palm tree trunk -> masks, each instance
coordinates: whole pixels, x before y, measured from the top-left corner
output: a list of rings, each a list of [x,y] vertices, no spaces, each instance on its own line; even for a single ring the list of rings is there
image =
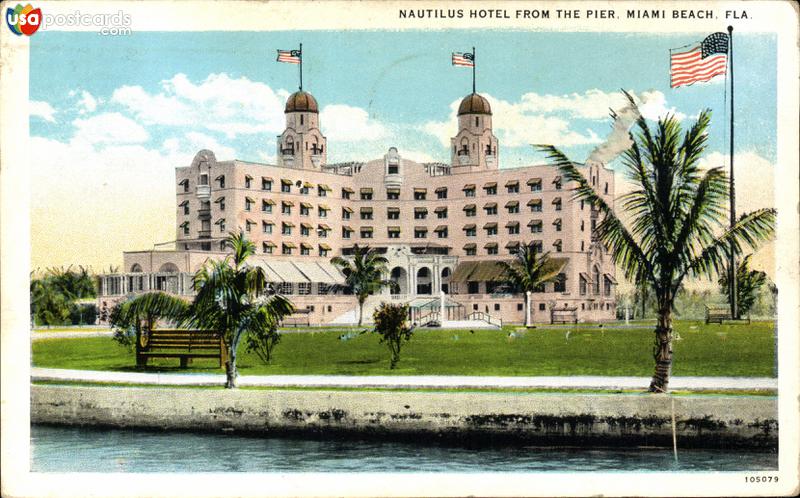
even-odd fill
[[[359,298],[358,300],[359,306],[359,311],[358,324],[359,328],[362,324],[363,318],[363,308],[365,300],[363,300]]]
[[[225,363],[226,373],[226,383],[225,387],[229,389],[236,388],[237,373],[236,364],[236,346],[228,346],[228,351],[227,358]]]
[[[671,306],[668,304],[660,304],[658,312],[658,318],[655,330],[655,342],[654,347],[655,371],[649,387],[649,392],[667,392],[669,380],[671,374],[672,360],[672,341],[673,333],[671,314]]]

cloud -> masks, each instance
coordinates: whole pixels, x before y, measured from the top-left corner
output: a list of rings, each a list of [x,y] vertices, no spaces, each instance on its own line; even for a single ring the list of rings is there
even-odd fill
[[[38,117],[48,122],[56,122],[54,115],[56,112],[54,108],[48,103],[43,101],[29,101],[29,112],[31,117]]]
[[[90,93],[85,90],[81,92],[81,97],[78,102],[79,114],[86,114],[94,112],[96,109],[98,104],[98,100]]]
[[[644,91],[636,96],[637,105],[642,116],[649,120],[656,121],[660,118],[668,114],[674,116],[679,122],[687,117],[686,114],[677,111],[675,107],[667,107],[666,98],[662,92],[658,91]]]
[[[114,143],[121,144],[146,142],[149,138],[149,134],[141,125],[119,113],[105,113],[84,119],[78,118],[73,121],[75,128],[74,140],[89,143]]]
[[[341,104],[325,105],[320,114],[320,123],[326,132],[325,134],[329,141],[334,142],[374,141],[388,137],[388,129],[380,122],[370,119],[368,114],[364,109]]]
[[[224,73],[210,75],[200,83],[194,83],[184,74],[178,74],[170,79],[161,82],[162,91],[153,94],[138,86],[123,86],[113,92],[111,101],[122,106],[144,124],[175,126],[199,126],[209,130],[224,133],[228,138],[257,133],[280,133],[284,127],[284,103],[289,94],[284,90],[273,90],[267,85],[242,77],[235,79]]]

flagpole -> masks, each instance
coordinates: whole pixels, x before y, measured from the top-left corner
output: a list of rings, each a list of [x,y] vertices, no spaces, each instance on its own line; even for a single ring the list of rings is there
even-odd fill
[[[475,47],[471,47],[473,48],[473,54],[472,52],[473,60],[473,78],[472,93],[475,94],[476,92],[476,85],[475,80],[476,68],[475,51]]]
[[[302,71],[302,62],[303,58],[302,49],[302,43],[299,44],[300,50],[300,55],[299,59],[300,59],[299,69],[299,73],[300,83],[299,89],[301,92],[303,88]]]
[[[730,225],[732,229],[736,222],[735,197],[734,164],[734,81],[733,58],[733,27],[728,25],[729,41],[729,48],[728,53],[729,61],[731,98],[730,99],[730,176],[729,180],[730,198]],[[729,283],[730,287],[729,291],[731,310],[731,318],[736,320],[738,311],[737,280],[737,276],[736,261],[733,242],[731,242],[729,266]]]

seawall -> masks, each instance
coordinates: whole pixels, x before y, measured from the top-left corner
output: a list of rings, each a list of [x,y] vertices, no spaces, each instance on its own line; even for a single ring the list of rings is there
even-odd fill
[[[421,440],[446,440],[579,446],[639,445],[672,446],[672,401],[675,408],[678,447],[732,447],[777,448],[777,398],[764,396],[694,396],[586,394],[378,391],[232,390],[177,388],[138,388],[31,385],[31,423],[209,431],[236,431],[269,434],[298,434],[316,436],[378,437]]]

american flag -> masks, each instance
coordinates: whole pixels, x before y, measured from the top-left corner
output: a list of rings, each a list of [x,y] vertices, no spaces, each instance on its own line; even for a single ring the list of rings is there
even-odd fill
[[[302,55],[300,50],[277,50],[278,54],[277,57],[277,61],[280,62],[296,64],[300,64]]]
[[[452,65],[459,66],[474,67],[474,53],[463,53],[453,52],[452,55]]]
[[[672,51],[670,57],[670,65],[671,87],[675,88],[685,85],[690,85],[697,82],[706,82],[716,76],[726,74],[728,48],[729,44],[728,33],[717,32],[708,36],[698,45],[687,51]]]

